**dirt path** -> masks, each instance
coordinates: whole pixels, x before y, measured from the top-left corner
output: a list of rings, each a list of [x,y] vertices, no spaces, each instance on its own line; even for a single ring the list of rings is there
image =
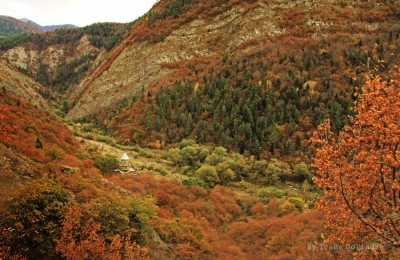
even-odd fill
[[[124,154],[122,153],[126,152],[129,157],[129,158],[133,158],[137,157],[137,153],[133,151],[126,151],[120,149],[103,142],[87,139],[80,137],[76,136],[76,138],[80,141],[81,145],[81,148],[88,151],[97,151],[102,153],[103,154],[109,154],[114,156],[119,159]]]

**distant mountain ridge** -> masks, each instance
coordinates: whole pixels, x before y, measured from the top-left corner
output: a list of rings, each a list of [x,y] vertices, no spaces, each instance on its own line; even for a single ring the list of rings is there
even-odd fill
[[[12,17],[7,16],[3,15],[0,15],[0,37],[6,37],[19,34],[26,33],[38,33],[43,31],[39,29],[31,24],[21,21]]]
[[[0,37],[5,37],[27,33],[38,33],[51,31],[62,28],[77,28],[77,26],[70,24],[56,25],[42,26],[27,18],[19,19],[4,15],[0,15]]]
[[[78,27],[72,24],[53,25],[44,26],[40,25],[35,22],[31,20],[26,18],[23,18],[19,20],[22,21],[28,24],[32,25],[38,29],[44,32],[51,31],[58,29],[65,28],[76,28]]]

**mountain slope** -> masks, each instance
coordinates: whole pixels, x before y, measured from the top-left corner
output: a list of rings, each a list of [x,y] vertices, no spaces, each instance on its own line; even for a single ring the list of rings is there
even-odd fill
[[[151,17],[155,10],[169,1],[162,1],[131,31],[132,43],[122,47],[123,51],[113,63],[107,61],[110,66],[101,70],[107,70],[103,75],[95,74],[95,79],[90,87],[91,91],[90,96],[82,85],[73,91],[71,97],[75,100],[76,96],[81,100],[82,104],[77,103],[67,117],[72,118],[81,118],[95,113],[100,102],[107,107],[117,104],[124,98],[140,92],[142,85],[145,89],[154,87],[158,87],[172,79],[190,77],[187,69],[188,63],[197,64],[206,63],[208,69],[217,65],[221,61],[225,54],[231,54],[235,61],[256,55],[273,57],[279,49],[286,49],[279,56],[292,55],[310,45],[325,39],[327,44],[321,44],[321,48],[328,48],[328,41],[338,38],[334,34],[341,34],[345,37],[356,35],[350,38],[347,44],[367,35],[379,33],[378,29],[390,30],[394,20],[390,21],[390,13],[385,6],[370,10],[368,5],[363,6],[357,4],[343,8],[329,1],[325,1],[320,5],[312,4],[301,6],[296,6],[296,2],[289,4],[278,2],[265,3],[261,1],[245,1],[235,5],[233,1],[218,2],[210,1],[194,1],[199,4],[189,4],[190,8],[176,17],[155,20],[155,24],[150,24]],[[356,17],[345,19],[346,12],[357,13]],[[336,45],[328,49],[330,56],[337,51]],[[113,93],[100,99],[96,97],[107,91]],[[197,19],[196,14],[201,14],[201,18]],[[332,45],[340,44],[335,40]],[[198,75],[192,79],[200,79]],[[389,18],[384,21],[383,17]],[[335,8],[334,12],[329,10]]]
[[[0,37],[10,36],[25,33],[38,33],[42,31],[34,26],[9,16],[0,15]]]
[[[21,98],[27,102],[46,111],[50,111],[51,108],[49,104],[49,101],[44,99],[42,95],[46,93],[50,94],[43,86],[30,77],[25,75],[12,66],[7,62],[3,59],[0,59],[0,81],[1,91],[5,92],[9,92],[18,97]]]
[[[23,35],[0,39],[0,48],[1,56],[16,67],[20,69],[33,77],[39,82],[45,86],[61,93],[68,89],[71,84],[75,84],[81,80],[86,73],[91,73],[97,65],[104,59],[103,55],[122,40],[126,31],[132,26],[130,24],[104,23],[99,23],[81,28],[61,29],[43,34],[39,34]]]
[[[158,1],[147,14],[128,26],[104,24],[80,29],[64,29],[39,38],[33,37],[6,46],[2,54],[11,63],[25,69],[44,85],[63,93],[68,104],[68,119],[94,122],[122,143],[146,145],[160,141],[168,145],[178,142],[184,138],[191,138],[203,143],[218,144],[240,152],[267,158],[275,157],[301,160],[313,156],[308,141],[314,129],[322,120],[329,118],[335,123],[334,130],[339,131],[346,123],[351,112],[354,95],[363,84],[365,75],[384,74],[400,62],[398,50],[400,27],[396,24],[400,13],[398,4],[356,1],[351,4],[323,1],[319,3],[272,1],[165,1]],[[69,50],[61,54],[62,49]]]
[[[395,24],[400,8],[395,4],[378,5],[374,2],[366,3],[359,1],[343,6],[333,1],[324,1],[319,4],[275,1],[196,1],[174,8],[175,1],[159,1],[147,15],[135,24],[126,40],[114,49],[93,74],[72,88],[68,95],[70,110],[66,118],[92,120],[106,125],[109,132],[118,137],[120,142],[137,143],[144,145],[162,139],[169,143],[175,143],[185,137],[226,146],[239,151],[269,157],[290,156],[300,158],[309,153],[307,141],[316,125],[327,117],[335,121],[336,132],[345,124],[352,104],[355,87],[361,87],[365,75],[372,73],[385,73],[400,61],[397,48],[400,28]],[[168,100],[162,104],[162,95]]]
[[[6,86],[0,92],[0,192],[0,236],[9,233],[10,241],[0,241],[0,257],[4,249],[27,255],[27,259],[40,259],[52,253],[58,260],[61,246],[80,259],[90,246],[105,259],[104,246],[114,241],[114,236],[127,237],[147,248],[152,259],[350,259],[354,250],[326,250],[322,245],[329,234],[321,213],[312,206],[321,192],[312,183],[312,169],[308,167],[314,152],[308,138],[323,119],[331,119],[333,131],[338,132],[347,123],[355,96],[362,86],[366,75],[384,75],[399,62],[400,28],[398,24],[399,6],[371,1],[355,1],[351,4],[333,1],[260,1],[160,0],[148,14],[127,27],[117,24],[98,24],[87,28],[65,29],[43,35],[34,35],[1,47],[0,84]],[[114,173],[114,163],[100,175],[94,164],[110,164],[107,146],[79,139],[86,150],[79,150],[78,142],[60,121],[40,110],[41,100],[34,89],[22,92],[34,85],[39,89],[63,95],[68,105],[71,128],[77,131],[89,131],[86,137],[97,139],[105,132],[117,138],[118,142],[133,146],[119,146],[108,136],[109,143],[129,151],[136,171],[133,175]],[[38,220],[36,212],[54,202],[53,194],[38,188],[33,197],[47,199],[36,201],[26,200],[26,192],[42,186],[30,178],[40,178],[42,174],[52,181],[69,201],[57,212],[66,213],[66,206],[74,205],[63,218],[54,218],[52,210]],[[141,148],[142,145],[165,149],[160,151]],[[15,188],[21,179],[26,180],[26,186]],[[11,92],[23,97],[27,103],[12,96]],[[23,76],[16,68],[31,77]],[[33,78],[44,84],[33,83]],[[36,108],[28,103],[35,102]]]

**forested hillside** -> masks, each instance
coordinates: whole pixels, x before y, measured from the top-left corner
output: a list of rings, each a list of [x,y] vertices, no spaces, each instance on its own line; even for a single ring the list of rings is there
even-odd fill
[[[400,5],[393,1],[338,1],[222,0],[160,0],[143,16],[128,24],[100,23],[81,28],[61,29],[52,32],[24,34],[0,38],[0,203],[0,259],[202,259],[395,259],[399,257],[400,194],[398,149],[399,85]],[[129,165],[134,171],[124,172],[120,158],[125,153],[130,156]]]
[[[63,94],[70,86],[78,83],[86,76],[93,71],[93,68],[103,59],[103,55],[114,47],[122,40],[132,24],[99,23],[81,28],[64,29],[43,33],[16,35],[0,39],[0,48],[5,58],[22,72],[32,77],[38,82],[47,87],[47,90],[42,93],[46,98],[50,98],[54,94]]]
[[[0,256],[9,259],[91,259],[99,257],[106,259],[228,259],[234,255],[239,259],[262,259],[266,256],[319,258],[311,250],[305,250],[305,244],[315,240],[322,241],[321,234],[325,233],[323,216],[311,206],[316,195],[316,188],[309,185],[311,175],[305,164],[296,166],[293,170],[287,165],[278,161],[251,161],[238,154],[230,154],[222,147],[214,149],[198,145],[189,140],[180,142],[179,148],[164,153],[136,148],[135,165],[138,174],[114,174],[114,169],[120,165],[114,156],[103,154],[103,148],[82,149],[76,139],[60,120],[48,115],[6,92],[1,92],[0,114],[1,118],[0,126],[1,138],[0,151],[3,156],[0,162],[2,198],[0,202],[1,229]],[[304,181],[300,191],[283,184],[283,180]],[[143,157],[155,162],[139,167]],[[330,251],[320,252],[328,259],[335,259]],[[160,157],[165,158],[160,165]],[[341,252],[342,256],[351,252]]]
[[[201,143],[217,144],[241,153],[248,153],[260,158],[285,158],[290,161],[311,159],[313,152],[308,141],[312,133],[323,120],[329,118],[333,123],[333,130],[337,133],[348,121],[355,96],[365,81],[365,75],[385,75],[399,62],[398,45],[400,28],[394,23],[388,22],[397,12],[394,6],[378,9],[381,15],[389,18],[385,23],[375,10],[370,9],[375,4],[361,5],[345,5],[340,10],[338,4],[325,3],[325,8],[316,5],[300,7],[295,5],[284,6],[281,10],[271,5],[264,6],[261,2],[253,1],[252,6],[247,6],[249,14],[255,10],[274,10],[281,19],[267,17],[278,24],[286,32],[271,36],[258,35],[242,42],[235,47],[225,47],[222,34],[207,41],[208,47],[219,52],[209,57],[196,57],[168,63],[164,62],[161,66],[175,71],[153,85],[145,87],[146,83],[131,96],[126,96],[111,113],[104,110],[102,114],[89,119],[101,124],[121,142],[146,145],[157,140],[167,144],[175,143],[183,138],[192,138]],[[176,23],[187,23],[193,9],[199,8],[192,2],[181,6],[180,12],[170,17],[156,11],[149,13],[149,31],[161,30],[161,21]],[[214,15],[230,15],[230,11],[224,13],[224,8],[235,10],[235,5],[230,2],[226,6],[205,8]],[[180,30],[183,39],[197,37],[192,25]],[[337,19],[343,15],[344,10],[358,15],[346,17],[353,26],[349,27]],[[247,23],[248,30],[260,31],[264,29],[258,24]],[[314,11],[319,18],[313,17],[301,8]],[[231,35],[230,42],[240,41]],[[113,94],[118,98],[121,87]],[[232,23],[237,23],[240,18],[234,17]],[[167,44],[173,40],[166,37]],[[117,73],[111,67],[109,72]],[[336,12],[328,11],[328,6]],[[213,29],[207,29],[210,35]]]
[[[359,1],[349,4],[325,1],[318,5],[314,3],[283,3],[279,1],[225,1],[218,4],[214,1],[160,1],[145,16],[130,24],[96,24],[82,28],[62,29],[46,34],[37,34],[6,38],[0,42],[4,58],[53,91],[63,94],[63,111],[69,119],[94,123],[105,134],[114,136],[119,143],[147,146],[154,142],[170,145],[188,137],[204,144],[216,143],[237,152],[249,154],[266,159],[276,157],[295,162],[310,161],[313,154],[308,141],[317,125],[328,117],[334,122],[334,131],[338,132],[346,123],[351,112],[355,94],[363,84],[365,75],[386,74],[398,63],[398,40],[400,29],[395,21],[399,11],[398,5],[390,3],[380,5],[372,1],[366,3]],[[56,50],[58,45],[66,46],[63,52]],[[53,95],[42,93],[48,97]]]

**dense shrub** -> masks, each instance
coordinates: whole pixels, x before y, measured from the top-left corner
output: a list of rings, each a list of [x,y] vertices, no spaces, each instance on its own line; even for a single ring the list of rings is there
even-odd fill
[[[304,202],[301,198],[293,197],[289,197],[287,200],[290,202],[295,205],[295,207],[300,211],[298,212],[303,212],[304,208]]]
[[[58,238],[61,225],[67,212],[68,196],[66,191],[61,187],[49,180],[41,180],[39,181],[31,181],[14,190],[7,200],[5,210],[0,212],[0,228],[5,229],[12,230],[11,245],[9,245],[13,250],[26,253],[27,259],[42,259],[42,257],[55,255],[55,242]]]
[[[198,186],[203,188],[208,191],[210,188],[208,184],[202,180],[194,178],[190,178],[183,180],[182,183],[183,184],[187,186]]]
[[[104,154],[106,155],[97,156],[94,158],[95,166],[100,169],[103,173],[104,174],[109,174],[115,170],[120,168],[120,164],[118,159],[114,156],[109,154]]]

